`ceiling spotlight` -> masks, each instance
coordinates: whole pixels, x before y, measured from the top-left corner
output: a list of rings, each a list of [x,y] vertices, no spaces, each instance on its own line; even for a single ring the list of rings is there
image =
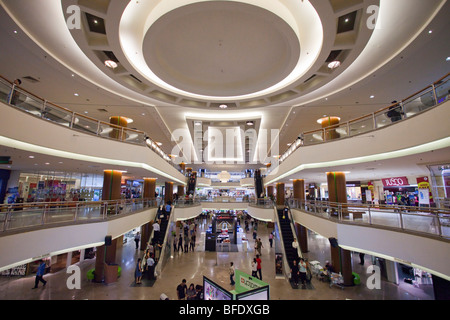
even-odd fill
[[[224,109],[228,108],[228,106],[224,104],[223,104],[219,106],[219,108]]]
[[[375,97],[376,96],[372,95],[371,94],[370,99],[374,99]]]
[[[111,60],[107,60],[103,63],[105,63],[105,66],[110,68],[113,69],[117,68],[117,66],[118,66],[116,62]]]
[[[255,123],[252,121],[247,121],[247,123],[245,123],[249,126],[251,126]]]
[[[337,61],[333,61],[328,64],[328,68],[333,69],[334,69],[338,68],[341,64],[341,62],[336,60]]]
[[[450,61],[450,57],[447,57],[446,60],[448,63]]]

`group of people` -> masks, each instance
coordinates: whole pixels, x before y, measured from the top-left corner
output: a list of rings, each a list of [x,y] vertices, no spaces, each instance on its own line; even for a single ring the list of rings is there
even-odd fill
[[[187,283],[186,279],[183,279],[176,289],[177,295],[178,300],[203,300],[203,286],[199,285],[194,285],[194,283],[191,283],[188,287],[186,283]]]
[[[293,259],[293,264],[291,270],[291,278],[295,286],[298,286],[300,281],[302,285],[302,289],[305,289],[306,287],[308,272],[310,276],[311,274],[308,264],[307,260],[301,257],[297,263],[297,259]]]
[[[141,284],[143,275],[145,272],[147,275],[149,280],[155,280],[154,273],[155,267],[158,259],[156,257],[156,250],[159,250],[159,257],[161,253],[162,247],[160,242],[155,241],[154,237],[148,244],[145,253],[143,257],[138,259],[135,270],[135,284]]]
[[[189,224],[182,220],[180,228],[178,239],[175,235],[173,238],[173,246],[174,252],[179,252],[179,251],[187,253],[187,252],[196,250],[195,249],[196,240],[197,224],[193,221]]]

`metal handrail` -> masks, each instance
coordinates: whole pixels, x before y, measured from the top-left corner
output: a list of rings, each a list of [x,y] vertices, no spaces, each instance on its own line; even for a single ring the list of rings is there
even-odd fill
[[[340,124],[332,125],[324,128],[303,132],[298,137],[295,141],[293,141],[285,151],[281,153],[280,162],[284,161],[287,158],[295,151],[303,146],[308,145],[305,141],[305,136],[312,135],[320,136],[323,139],[315,141],[310,145],[315,144],[325,143],[330,141],[334,141],[348,137],[370,132],[383,128],[377,122],[377,118],[383,115],[385,115],[388,110],[394,107],[400,107],[402,110],[402,120],[414,116],[439,105],[443,102],[450,99],[450,95],[447,94],[440,103],[438,97],[436,87],[446,83],[450,80],[450,72],[433,84],[413,94],[399,102],[394,103],[377,111]],[[419,109],[418,112],[410,116],[405,111],[405,105],[411,102],[411,97],[419,98],[431,92],[432,93],[433,99],[433,106],[427,106],[422,110]],[[350,130],[351,125],[363,121],[371,121],[373,128],[369,130],[364,129],[363,132],[352,135]],[[345,128],[346,132],[345,136],[331,139],[327,139],[327,133],[341,128]]]
[[[122,215],[139,212],[150,208],[157,207],[157,198],[141,198],[139,199],[130,199],[86,202],[82,201],[43,202],[12,204],[4,204],[0,205],[0,235],[5,232],[11,230],[18,231],[25,230],[31,227],[46,227],[58,223],[79,223],[104,221]]]
[[[444,233],[442,226],[450,225],[450,209],[430,208],[396,205],[382,205],[362,204],[340,203],[312,200],[288,199],[291,208],[296,209],[324,218],[340,222],[353,223],[360,225],[395,228],[403,232],[413,231],[436,236],[445,239],[450,239],[450,232]],[[419,228],[410,227],[408,223],[408,218],[425,219],[430,218],[429,225],[421,223]],[[386,219],[384,225],[382,219],[388,217],[388,215],[397,215],[396,223],[392,226]],[[362,216],[367,213],[366,221]],[[423,230],[426,227],[430,228]]]

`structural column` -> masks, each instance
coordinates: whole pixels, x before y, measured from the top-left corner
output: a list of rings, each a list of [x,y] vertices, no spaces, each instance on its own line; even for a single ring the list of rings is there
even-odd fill
[[[178,185],[177,188],[177,194],[179,198],[182,198],[185,194],[185,189],[184,185]]]
[[[110,124],[112,124],[112,130],[109,135],[112,139],[122,140],[122,141],[126,139],[126,131],[122,128],[127,128],[128,122],[128,118],[126,117],[117,116],[113,116],[111,117],[110,118]]]
[[[165,182],[165,203],[170,202],[168,201],[173,202],[173,182]]]
[[[339,127],[340,118],[338,117],[326,117],[319,120],[323,129],[325,129],[323,136],[324,141],[328,141],[340,138],[340,134],[335,130]]]
[[[276,185],[277,195],[276,204],[282,206],[284,206],[285,202],[285,184],[283,183],[277,183]]]
[[[156,190],[156,179],[154,178],[144,178],[144,191],[143,195],[144,199],[153,198],[155,198]]]
[[[342,219],[348,216],[347,202],[346,181],[345,174],[342,172],[327,172],[327,178],[329,201],[333,203],[341,204]],[[331,253],[332,263],[335,268],[336,272],[341,272],[344,279],[344,285],[353,285],[351,252],[347,250],[340,248],[338,244],[335,246],[331,245]],[[338,210],[339,207],[335,206],[331,206],[333,210]]]
[[[100,282],[104,279],[105,264],[115,263],[116,255],[117,243],[117,239],[112,240],[110,245],[107,246],[105,245],[97,247],[96,252],[95,275],[95,281]],[[115,170],[104,170],[104,176],[102,194],[102,200],[108,201],[109,200],[120,200],[121,196],[121,188],[122,172]]]
[[[272,186],[267,186],[267,195],[269,198],[274,195],[274,187]]]

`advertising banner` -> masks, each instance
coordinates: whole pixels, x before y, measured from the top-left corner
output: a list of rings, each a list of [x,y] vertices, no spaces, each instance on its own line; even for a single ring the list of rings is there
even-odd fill
[[[424,176],[426,177],[419,177],[416,179],[417,181],[418,186],[419,190],[424,189],[428,190],[429,194],[428,199],[429,197],[429,201],[433,202],[433,198],[431,192],[431,188],[430,183],[428,177]],[[430,202],[426,203],[429,204],[429,203]],[[420,204],[420,201],[419,202]]]

